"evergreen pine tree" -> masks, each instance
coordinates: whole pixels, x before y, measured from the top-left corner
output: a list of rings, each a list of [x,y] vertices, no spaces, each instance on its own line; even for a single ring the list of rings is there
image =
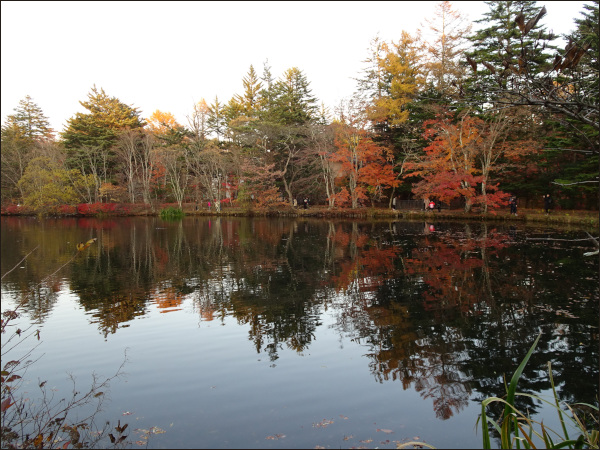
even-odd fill
[[[90,112],[86,113],[78,113],[68,120],[66,129],[61,133],[66,148],[71,149],[86,147],[100,147],[106,150],[113,145],[120,131],[143,127],[144,123],[140,117],[140,113],[137,109],[123,103],[115,97],[109,97],[102,88],[98,90],[94,85],[88,96],[88,101],[80,101],[81,105]]]
[[[10,128],[15,125],[20,131],[23,138],[31,142],[53,137],[53,131],[50,126],[48,119],[44,114],[42,110],[33,100],[28,94],[24,99],[19,101],[19,105],[14,110],[14,114],[8,116],[6,122],[1,129]]]
[[[472,44],[472,50],[466,53],[466,60],[477,74],[466,83],[471,96],[478,99],[480,104],[493,102],[498,96],[499,91],[510,86],[512,78],[521,76],[526,73],[538,73],[544,70],[550,57],[549,51],[555,49],[550,43],[554,38],[553,34],[547,32],[541,21],[546,12],[545,7],[538,7],[535,1],[503,1],[493,0],[484,2],[490,7],[488,11],[483,14],[483,18],[474,22],[483,24],[483,28],[478,29],[469,38]],[[529,28],[527,32],[523,34],[523,27]]]

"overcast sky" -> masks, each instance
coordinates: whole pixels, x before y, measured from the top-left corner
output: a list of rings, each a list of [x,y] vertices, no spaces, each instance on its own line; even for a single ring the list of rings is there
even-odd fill
[[[31,2],[1,1],[1,106],[2,124],[26,95],[31,96],[48,118],[56,131],[62,131],[68,119],[78,112],[87,112],[78,102],[84,100],[94,84],[124,103],[138,108],[145,118],[157,109],[173,113],[181,124],[186,125],[194,103],[204,98],[210,105],[218,95],[220,102],[227,103],[232,96],[243,92],[242,80],[252,64],[260,76],[267,60],[276,79],[288,68],[297,67],[306,75],[315,97],[332,109],[355,90],[355,78],[360,74],[370,41],[377,35],[384,41],[399,40],[402,29],[411,33],[423,26],[438,2],[411,1],[377,2],[57,2]],[[537,4],[546,6],[548,14],[542,22],[558,35],[574,30],[574,19],[581,17],[583,1],[546,1]],[[451,4],[470,20],[479,19],[488,8],[484,2],[456,1]]]

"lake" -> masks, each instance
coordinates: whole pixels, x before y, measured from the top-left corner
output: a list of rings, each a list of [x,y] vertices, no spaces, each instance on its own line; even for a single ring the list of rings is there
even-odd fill
[[[23,391],[34,397],[39,380],[45,380],[57,399],[71,393],[70,373],[81,391],[91,384],[92,374],[110,378],[125,360],[122,377],[112,380],[100,419],[129,424],[128,441],[151,448],[396,448],[397,443],[417,440],[441,448],[482,448],[482,436],[476,424],[482,399],[505,394],[504,375],[509,379],[540,332],[542,337],[521,379],[519,390],[549,397],[551,390],[546,363],[550,361],[559,396],[566,402],[597,402],[599,373],[598,358],[598,257],[582,256],[593,249],[584,230],[499,222],[437,222],[433,214],[430,221],[360,221],[304,219],[188,217],[174,223],[154,218],[69,218],[1,217],[1,268],[3,276],[2,285],[2,311],[27,298],[19,326],[37,322],[42,344],[34,348]],[[518,405],[548,425],[557,426],[555,411],[543,404],[522,396]],[[86,250],[76,252],[77,243],[97,238]],[[21,353],[30,345],[25,343],[5,358]]]

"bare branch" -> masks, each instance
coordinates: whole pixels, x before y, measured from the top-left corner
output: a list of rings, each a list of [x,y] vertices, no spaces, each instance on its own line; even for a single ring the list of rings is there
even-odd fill
[[[599,180],[590,180],[588,181],[584,181],[569,183],[562,183],[553,181],[550,183],[555,184],[561,186],[567,186],[583,184],[592,183],[599,183]]]
[[[1,279],[5,279],[3,278],[14,270],[32,253],[40,246],[37,246],[32,250],[24,257],[23,257],[21,261],[20,261],[11,269],[3,275],[2,275]]]

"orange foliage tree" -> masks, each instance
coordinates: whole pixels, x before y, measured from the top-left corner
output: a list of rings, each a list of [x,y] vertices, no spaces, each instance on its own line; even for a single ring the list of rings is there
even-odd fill
[[[152,114],[147,120],[147,129],[159,137],[168,134],[170,130],[180,127],[173,114],[169,112],[163,112],[159,110],[155,110]]]
[[[421,177],[420,181],[413,186],[413,193],[420,198],[434,197],[445,203],[457,198],[463,198],[465,212],[469,212],[473,205],[481,205],[486,213],[488,208],[505,205],[509,195],[498,189],[498,185],[491,182],[490,174],[502,151],[503,145],[500,140],[504,123],[497,120],[489,123],[465,113],[457,117],[448,112],[441,112],[435,119],[424,122],[424,130],[423,137],[429,141],[429,145],[424,148],[424,155],[406,164],[408,171],[406,177]]]
[[[353,208],[357,208],[360,201],[370,198],[372,204],[382,198],[385,189],[398,186],[400,182],[396,178],[393,168],[393,155],[390,149],[374,142],[365,127],[364,113],[354,105],[349,105],[348,114],[341,117],[341,122],[336,125],[334,143],[336,150],[330,157],[332,161],[338,164],[340,168],[338,177],[344,180],[342,188],[336,195],[342,205],[346,198]]]

